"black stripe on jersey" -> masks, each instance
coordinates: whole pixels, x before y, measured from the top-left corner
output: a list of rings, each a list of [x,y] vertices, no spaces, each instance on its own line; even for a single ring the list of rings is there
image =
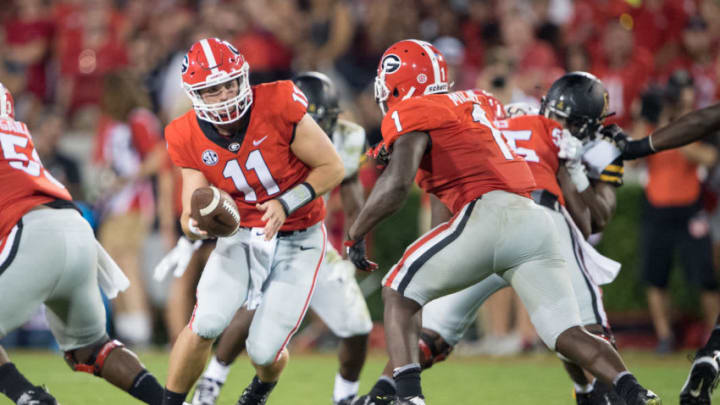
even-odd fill
[[[7,258],[0,266],[0,276],[8,268],[13,261],[16,255],[18,250],[22,232],[23,225],[22,222],[22,218],[15,224],[18,228],[17,232],[16,232],[10,252]]]
[[[253,110],[252,105],[250,108],[240,120],[241,125],[238,129],[232,136],[228,137],[219,134],[219,133],[214,125],[197,117],[195,117],[201,130],[207,139],[226,150],[230,150],[229,148],[232,143],[238,143],[242,144],[247,131]]]
[[[568,219],[565,219],[572,242],[573,251],[576,261],[590,293],[593,310],[597,324],[604,326],[603,320],[598,309],[598,299],[593,288],[593,284],[589,279],[587,275],[587,269],[585,268],[579,244],[576,239],[576,236],[572,229],[572,225],[568,223]]]
[[[477,200],[473,200],[469,205],[455,230],[449,235],[437,243],[412,263],[400,284],[397,291],[402,294],[413,277],[416,272],[431,258],[441,250],[459,237],[463,230],[472,212]]]

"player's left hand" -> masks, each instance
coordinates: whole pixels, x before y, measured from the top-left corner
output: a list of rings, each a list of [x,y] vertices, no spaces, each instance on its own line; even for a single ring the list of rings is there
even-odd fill
[[[344,243],[349,260],[355,265],[355,267],[363,271],[370,272],[377,270],[378,266],[377,264],[369,260],[366,256],[366,252],[365,239],[363,238],[356,240],[352,240],[348,238]]]
[[[256,204],[257,209],[264,212],[264,214],[261,219],[265,224],[264,232],[266,241],[271,240],[280,229],[286,219],[286,215],[282,205],[278,200],[273,199],[261,204]]]

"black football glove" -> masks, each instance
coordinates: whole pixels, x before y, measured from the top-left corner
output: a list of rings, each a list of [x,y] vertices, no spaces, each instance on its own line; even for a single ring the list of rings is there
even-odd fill
[[[358,240],[348,240],[344,243],[349,260],[354,264],[357,269],[368,272],[372,272],[378,269],[378,265],[370,260],[366,257],[366,252],[365,239],[362,238]]]
[[[655,152],[650,145],[649,136],[640,140],[633,140],[627,136],[617,124],[612,124],[604,127],[599,132],[604,136],[612,139],[620,150],[622,154],[621,156],[623,160],[630,160],[650,155]]]

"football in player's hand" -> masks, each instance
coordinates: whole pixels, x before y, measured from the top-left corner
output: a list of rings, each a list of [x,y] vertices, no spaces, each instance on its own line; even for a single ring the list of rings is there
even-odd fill
[[[197,188],[193,193],[191,199],[191,217],[196,220],[200,229],[207,231],[211,235],[220,237],[227,236],[234,234],[238,228],[240,222],[240,218],[237,206],[232,198],[228,193],[213,186]]]

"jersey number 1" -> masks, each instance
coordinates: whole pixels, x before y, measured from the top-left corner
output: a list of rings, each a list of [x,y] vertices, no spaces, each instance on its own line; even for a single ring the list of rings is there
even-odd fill
[[[266,164],[260,151],[256,149],[249,154],[244,168],[249,171],[255,171],[256,174],[268,196],[278,193],[280,190],[277,184],[273,178]],[[245,194],[244,199],[249,202],[253,202],[257,201],[257,196],[254,190],[249,184],[237,160],[238,159],[234,159],[227,162],[223,171],[223,177],[232,179],[237,190]]]
[[[491,131],[492,135],[500,150],[506,160],[514,160],[515,158],[510,150],[503,137],[499,130],[489,121],[484,110],[480,104],[473,104],[472,117],[474,122],[478,122],[488,127]]]

